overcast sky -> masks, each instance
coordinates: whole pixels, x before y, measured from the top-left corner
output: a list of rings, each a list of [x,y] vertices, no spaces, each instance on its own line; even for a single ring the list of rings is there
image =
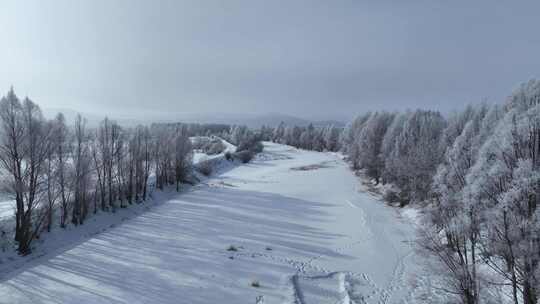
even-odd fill
[[[139,116],[152,111],[206,113],[227,112],[254,113],[277,112],[307,117],[349,117],[355,113],[378,109],[430,108],[448,111],[486,98],[493,102],[502,101],[518,83],[540,75],[540,1],[315,1],[252,1],[202,1],[130,1],[91,0],[19,1],[1,0],[0,6],[0,88],[4,93],[12,84],[20,96],[28,95],[43,107],[58,107],[98,113],[122,113]]]

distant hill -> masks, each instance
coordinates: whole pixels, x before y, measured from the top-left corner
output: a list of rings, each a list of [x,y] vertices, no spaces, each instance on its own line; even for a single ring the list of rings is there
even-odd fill
[[[134,126],[138,124],[147,124],[163,122],[206,123],[214,123],[234,125],[245,125],[251,128],[258,128],[262,126],[267,126],[274,127],[283,122],[287,125],[307,126],[311,123],[315,126],[320,126],[333,125],[339,127],[344,127],[345,122],[337,120],[311,120],[290,115],[277,113],[259,114],[242,114],[220,113],[145,113],[144,117],[138,116],[106,115],[110,118],[125,126]],[[78,112],[71,109],[45,108],[43,111],[44,116],[48,118],[54,118],[58,112],[62,112],[65,116],[68,123],[73,123]],[[86,117],[89,126],[97,126],[100,121],[106,116],[94,113],[80,113],[85,119]]]
[[[341,128],[346,124],[342,121],[334,120],[311,120],[290,115],[277,113],[259,114],[226,114],[213,113],[209,114],[182,114],[171,116],[170,114],[167,121],[174,121],[198,123],[216,123],[234,125],[245,125],[251,128],[258,128],[264,125],[265,126],[274,127],[283,122],[287,125],[307,126],[311,123],[315,126],[325,126],[331,124]]]
[[[265,126],[275,127],[276,126],[283,122],[287,125],[307,126],[311,123],[316,126],[321,126],[331,124],[338,126],[344,126],[344,122],[327,120],[327,121],[310,120],[290,115],[275,113],[268,113],[270,114],[252,115],[246,115],[242,117],[231,117],[218,122],[222,123],[244,125],[254,128],[258,128],[264,125]]]

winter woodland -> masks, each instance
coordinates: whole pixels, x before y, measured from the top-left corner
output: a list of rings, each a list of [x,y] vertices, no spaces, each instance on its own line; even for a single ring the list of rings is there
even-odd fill
[[[2,238],[10,244],[4,251],[13,248],[22,256],[31,254],[36,239],[50,230],[83,225],[88,218],[99,213],[115,213],[118,209],[145,202],[154,190],[171,187],[180,192],[183,184],[197,184],[201,175],[211,175],[213,170],[211,158],[194,164],[193,155],[198,151],[210,156],[223,153],[230,162],[247,163],[264,148],[260,141],[269,141],[307,150],[343,153],[352,169],[371,181],[388,203],[396,207],[415,208],[421,211],[421,221],[414,236],[416,248],[437,277],[439,290],[463,304],[494,303],[503,296],[510,303],[537,304],[540,296],[540,227],[538,206],[540,199],[540,81],[532,80],[519,86],[503,104],[478,103],[446,116],[436,111],[418,109],[404,112],[369,112],[358,116],[343,128],[332,126],[288,126],[282,123],[275,127],[265,127],[255,130],[242,126],[183,124],[156,124],[126,128],[105,117],[98,126],[89,126],[81,115],[69,123],[60,112],[54,119],[45,119],[38,105],[28,98],[19,99],[12,88],[0,101],[0,167],[2,171],[2,189],[15,203],[15,218],[4,220]],[[226,147],[221,138],[237,146],[236,152],[225,152]]]

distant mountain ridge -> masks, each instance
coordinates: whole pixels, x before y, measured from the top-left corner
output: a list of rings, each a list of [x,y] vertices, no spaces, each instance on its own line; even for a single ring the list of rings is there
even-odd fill
[[[287,125],[307,126],[311,123],[315,126],[320,126],[333,125],[337,127],[343,127],[346,122],[339,120],[311,120],[291,115],[278,113],[258,114],[251,114],[211,113],[147,113],[143,117],[136,115],[131,116],[125,115],[102,115],[95,113],[91,113],[78,112],[71,109],[49,108],[44,108],[43,113],[45,117],[50,119],[55,117],[58,112],[62,112],[66,118],[66,122],[73,122],[77,114],[80,113],[87,121],[89,126],[96,126],[106,116],[125,126],[134,126],[138,124],[146,124],[168,122],[201,123],[201,124],[214,123],[233,125],[245,125],[251,128],[259,128],[264,125],[265,126],[273,127],[277,126],[282,122]]]
[[[273,127],[277,126],[282,122],[286,125],[308,126],[309,124],[313,124],[315,126],[325,126],[331,124],[340,127],[344,126],[346,124],[344,122],[335,120],[311,120],[290,115],[277,113],[268,113],[270,114],[251,115],[247,115],[243,117],[239,117],[235,118],[234,117],[226,118],[221,121],[215,121],[221,123],[243,125],[254,128],[258,128],[264,125],[265,126]]]

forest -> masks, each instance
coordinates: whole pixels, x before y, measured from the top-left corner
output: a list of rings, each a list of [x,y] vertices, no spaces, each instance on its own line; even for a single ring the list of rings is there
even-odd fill
[[[192,158],[193,146],[190,136],[216,134],[225,136],[239,147],[231,158],[249,161],[257,149],[261,149],[257,135],[246,127],[211,124],[207,125],[178,123],[168,124],[163,123],[126,128],[105,117],[97,127],[89,127],[82,116],[78,115],[73,124],[67,123],[62,112],[51,120],[44,118],[39,106],[27,97],[21,100],[12,89],[0,101],[0,167],[2,171],[2,191],[15,201],[15,221],[12,229],[3,232],[3,239],[13,236],[19,255],[26,255],[32,252],[32,243],[45,231],[49,232],[56,226],[63,228],[70,224],[75,226],[82,225],[90,215],[100,212],[114,212],[119,208],[125,208],[132,204],[146,201],[153,188],[161,189],[174,184],[178,192],[182,183],[193,184],[197,178],[193,174]]]

